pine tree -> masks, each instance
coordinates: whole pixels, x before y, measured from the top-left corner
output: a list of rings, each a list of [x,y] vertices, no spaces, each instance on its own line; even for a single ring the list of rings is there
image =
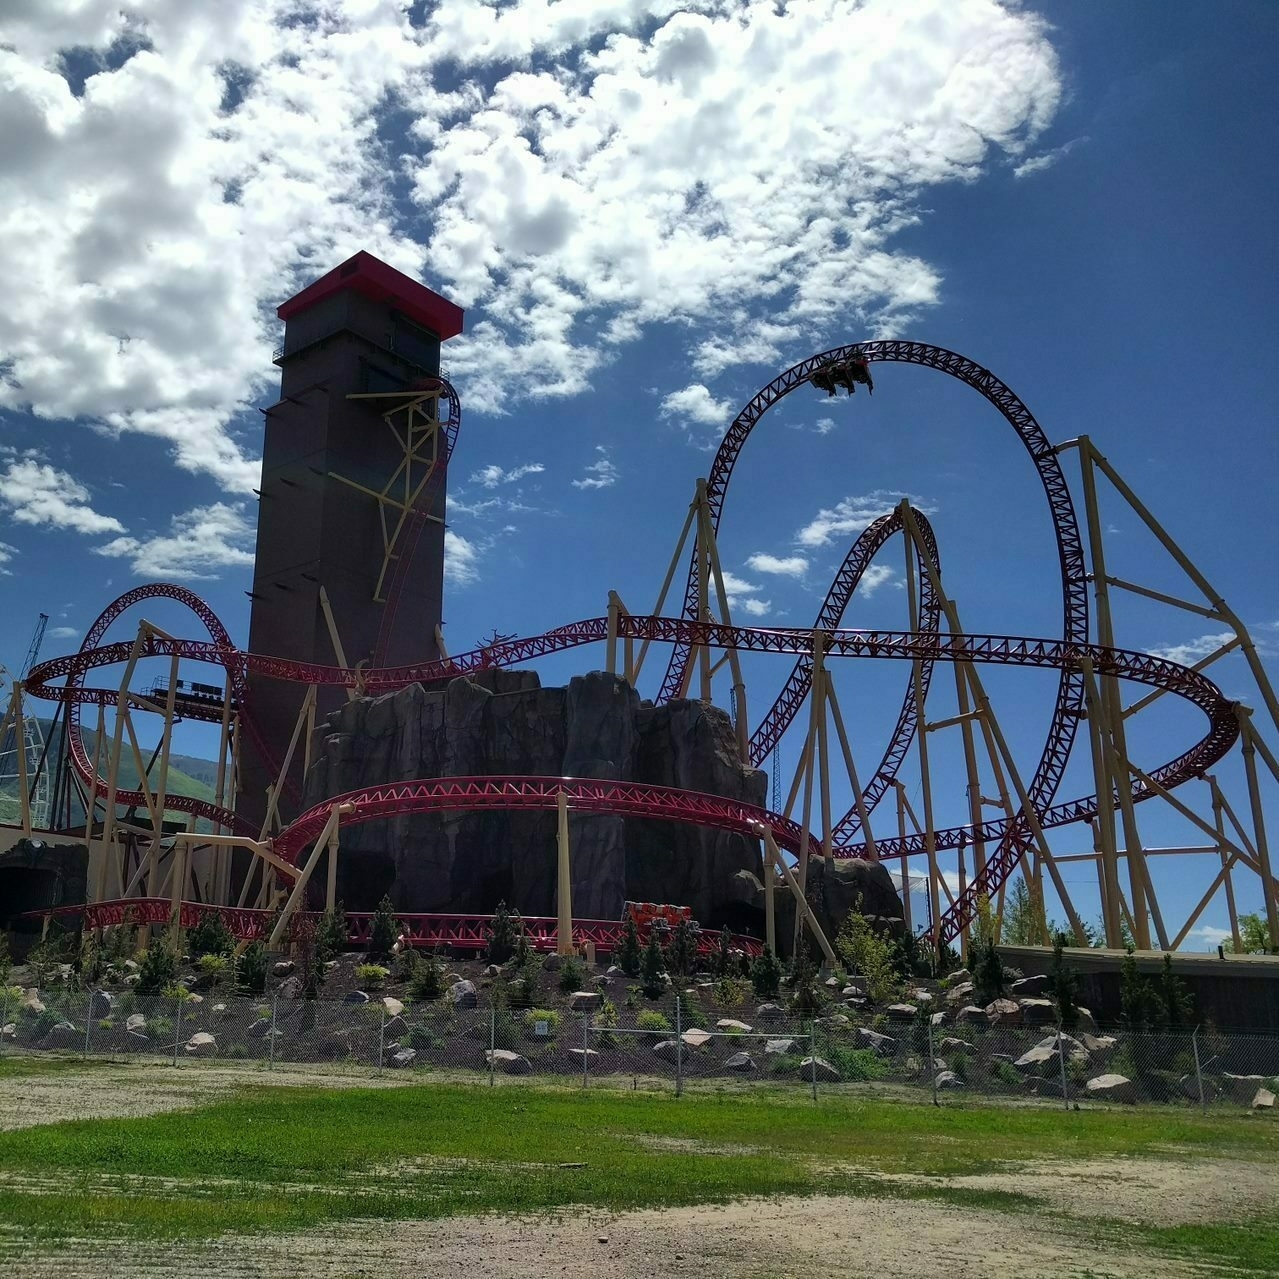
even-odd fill
[[[492,927],[489,933],[486,955],[489,963],[502,965],[514,954],[519,936],[522,932],[522,921],[517,913],[510,911],[504,900],[499,902],[493,917]]]
[[[155,996],[174,983],[177,974],[178,958],[170,946],[165,940],[155,939],[144,953],[139,970],[139,978],[136,988],[136,994],[143,996]]]
[[[1120,987],[1121,1019],[1128,1030],[1141,1030],[1149,1027],[1154,1009],[1154,992],[1149,982],[1139,973],[1132,944],[1128,944],[1120,972]]]
[[[220,910],[212,909],[202,913],[197,924],[187,935],[187,947],[192,960],[197,960],[205,954],[228,955],[234,950],[235,939],[223,920]]]
[[[792,989],[790,1009],[797,1016],[804,1019],[814,1017],[820,1008],[821,997],[816,985],[817,971],[805,939],[801,937],[798,948],[792,960],[790,978]]]
[[[637,925],[633,916],[628,913],[625,919],[623,937],[617,956],[617,963],[626,976],[635,977],[640,974],[643,955]]]
[[[335,909],[330,910],[326,909],[321,916],[316,935],[316,959],[318,964],[322,966],[339,957],[344,951],[348,942],[349,930],[343,904],[339,902]]]
[[[367,948],[367,953],[370,960],[375,961],[389,958],[397,939],[399,930],[394,914],[394,908],[389,895],[385,895],[378,904],[372,920]]]
[[[656,929],[651,929],[648,943],[643,955],[640,973],[642,981],[642,988],[646,996],[653,999],[659,998],[665,989],[666,960],[657,937]]]
[[[262,941],[255,941],[248,946],[238,958],[235,975],[237,989],[245,993],[252,994],[264,993],[267,973],[267,962],[265,946]]]
[[[1066,962],[1064,956],[1065,934],[1060,932],[1055,937],[1052,961],[1049,977],[1049,986],[1057,1006],[1059,1021],[1064,1029],[1074,1029],[1079,1019],[1078,1009],[1075,1003],[1077,984],[1073,969]]]
[[[979,899],[977,907],[977,924],[970,950],[974,986],[978,1002],[984,1005],[1006,994],[1007,980],[997,946],[989,899],[983,896]]]
[[[715,975],[722,979],[730,974],[733,958],[732,954],[733,934],[726,924],[720,932],[715,957]]]
[[[674,974],[682,976],[690,976],[696,970],[697,946],[691,922],[685,918],[681,918],[674,929],[667,954],[668,969]]]
[[[432,950],[425,958],[415,965],[410,984],[409,992],[412,999],[419,1002],[428,1002],[438,999],[443,992],[443,974],[437,950]]]
[[[1173,972],[1171,954],[1165,954],[1161,973],[1158,993],[1162,1004],[1165,1023],[1170,1028],[1179,1028],[1188,1024],[1193,1014],[1193,999],[1185,985]]]
[[[760,998],[772,998],[778,994],[782,973],[781,966],[772,949],[766,946],[752,964],[750,978],[755,995]]]

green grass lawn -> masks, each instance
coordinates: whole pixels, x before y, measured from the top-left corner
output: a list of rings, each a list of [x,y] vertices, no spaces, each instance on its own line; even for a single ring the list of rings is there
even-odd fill
[[[422,1218],[491,1211],[522,1213],[588,1204],[612,1210],[717,1201],[753,1195],[847,1193],[944,1198],[959,1204],[1018,1211],[1033,1205],[1023,1196],[877,1180],[876,1173],[963,1174],[1055,1158],[1083,1159],[1119,1155],[1194,1158],[1196,1152],[1272,1161],[1279,1152],[1279,1126],[1247,1118],[1150,1110],[1062,1112],[1046,1109],[933,1107],[843,1098],[812,1102],[773,1095],[663,1095],[424,1084],[388,1089],[253,1088],[215,1105],[139,1118],[65,1122],[0,1133],[0,1226],[28,1240],[96,1237],[205,1238],[227,1231],[296,1229],[355,1217]],[[1279,1233],[1215,1226],[1213,1255],[1279,1257]],[[1181,1253],[1199,1248],[1198,1237],[1188,1229],[1146,1232],[1150,1245]],[[0,1087],[16,1070],[12,1061],[0,1067]]]

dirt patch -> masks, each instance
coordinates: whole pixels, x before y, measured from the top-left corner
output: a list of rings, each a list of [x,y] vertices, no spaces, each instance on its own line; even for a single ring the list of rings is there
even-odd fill
[[[255,1072],[184,1062],[177,1068],[161,1063],[134,1063],[21,1074],[5,1078],[0,1093],[0,1131],[68,1120],[139,1116],[189,1108],[228,1098],[243,1090],[263,1086],[336,1087],[394,1087],[417,1081],[398,1074],[354,1073],[309,1066],[288,1066]]]
[[[204,1245],[99,1245],[99,1257],[13,1258],[24,1276],[68,1278],[101,1274],[102,1258],[110,1254],[110,1271],[119,1279],[171,1279],[172,1275],[328,1279],[449,1279],[462,1273],[482,1279],[534,1279],[553,1274],[563,1279],[651,1279],[655,1275],[717,1276],[725,1279],[834,1279],[891,1274],[905,1279],[930,1279],[937,1275],[1015,1279],[1082,1275],[1177,1279],[1206,1273],[1194,1266],[1100,1249],[1055,1220],[957,1209],[933,1203],[826,1197],[764,1201],[611,1215],[596,1213],[571,1214],[551,1222],[489,1218],[458,1218],[422,1223],[367,1221],[346,1223],[341,1228],[273,1238],[223,1238]]]

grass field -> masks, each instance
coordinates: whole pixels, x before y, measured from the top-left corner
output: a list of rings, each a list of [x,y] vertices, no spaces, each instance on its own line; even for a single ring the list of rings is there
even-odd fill
[[[294,1232],[355,1221],[400,1222],[486,1214],[548,1214],[587,1206],[612,1212],[758,1197],[831,1195],[946,1203],[957,1213],[1062,1214],[1038,1195],[1017,1190],[1017,1169],[1149,1161],[1183,1168],[1192,1180],[1199,1160],[1225,1161],[1270,1177],[1279,1163],[1279,1125],[1264,1119],[1131,1110],[1073,1112],[1034,1108],[933,1107],[841,1098],[813,1102],[779,1094],[673,1095],[432,1084],[343,1089],[241,1085],[228,1073],[228,1097],[186,1112],[42,1124],[0,1133],[0,1258],[19,1241],[26,1255],[57,1252],[67,1240],[201,1240],[228,1235]],[[1279,1214],[1246,1220],[1140,1221],[1075,1220],[1092,1244],[1213,1264],[1219,1273],[1275,1273],[1279,1268]],[[95,1071],[75,1064],[0,1060],[0,1089],[34,1083],[93,1088]]]

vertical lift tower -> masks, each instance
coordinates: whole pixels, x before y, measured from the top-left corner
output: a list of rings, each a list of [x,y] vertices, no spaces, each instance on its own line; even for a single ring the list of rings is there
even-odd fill
[[[265,411],[265,436],[249,642],[251,652],[324,665],[397,665],[437,658],[442,602],[447,451],[440,422],[440,345],[463,330],[462,309],[366,252],[361,251],[281,305],[277,313],[285,324],[283,344],[274,354],[282,375],[280,401]],[[254,676],[248,684],[252,714],[277,767],[284,758],[299,718],[298,686]],[[240,754],[239,810],[256,824],[266,819],[266,788],[277,781],[274,769],[249,745]],[[314,711],[321,716],[341,703],[343,690],[319,688]]]

